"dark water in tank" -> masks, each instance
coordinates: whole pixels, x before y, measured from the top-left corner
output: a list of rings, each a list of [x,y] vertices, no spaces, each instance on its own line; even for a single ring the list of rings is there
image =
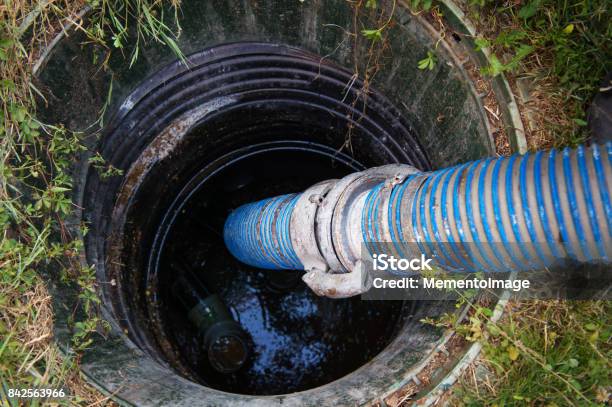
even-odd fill
[[[300,191],[321,180],[340,177],[356,170],[328,156],[311,151],[286,150],[260,153],[228,166],[204,183],[183,208],[171,228],[160,258],[157,300],[165,336],[178,355],[178,363],[188,371],[191,378],[216,389],[240,394],[283,394],[312,388],[335,380],[360,367],[380,352],[394,337],[402,309],[402,303],[393,301],[361,301],[359,297],[337,300],[315,296],[300,279],[302,271],[264,271],[247,266],[234,259],[225,248],[222,237],[223,224],[230,210],[242,204],[274,195]],[[177,264],[190,269],[210,292],[218,294],[248,334],[251,348],[248,362],[237,373],[221,374],[211,368],[199,346],[200,341],[184,310],[170,290]]]

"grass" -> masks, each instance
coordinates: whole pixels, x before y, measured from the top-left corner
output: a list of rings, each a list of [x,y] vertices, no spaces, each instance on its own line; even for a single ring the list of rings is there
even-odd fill
[[[179,58],[184,59],[175,43],[175,34],[166,23],[161,1],[149,0],[56,1],[4,0],[0,5],[0,224],[2,228],[0,239],[0,405],[18,405],[14,398],[7,397],[8,388],[67,388],[70,398],[59,400],[59,404],[106,404],[109,400],[85,383],[78,369],[79,351],[89,346],[91,335],[106,324],[96,313],[99,300],[96,294],[95,280],[92,268],[81,266],[77,260],[83,243],[70,235],[64,225],[65,218],[73,210],[70,195],[72,184],[68,171],[74,157],[82,148],[79,135],[61,127],[50,126],[36,120],[36,96],[40,94],[32,82],[32,68],[42,49],[65,24],[72,23],[86,32],[92,45],[104,47],[108,59],[113,52],[124,52],[124,41],[132,35],[136,38],[132,54],[128,56],[132,64],[138,57],[139,46],[145,41],[161,41],[174,50]],[[80,305],[85,312],[82,319],[71,321],[73,332],[73,352],[64,356],[53,341],[53,312],[49,295],[37,269],[54,262],[66,280],[78,286]],[[87,4],[92,10],[86,24],[79,19],[78,12]],[[175,11],[179,4],[171,3]],[[36,399],[31,405],[41,404]],[[105,166],[97,161],[94,165]]]
[[[522,107],[531,111],[533,115],[527,137],[531,148],[574,146],[590,137],[586,119],[586,109],[597,92],[606,72],[612,71],[612,10],[607,0],[543,0],[509,1],[470,0],[468,12],[476,23],[479,35],[476,41],[478,47],[489,47],[493,51],[491,65],[483,70],[490,75],[504,74],[516,85],[516,81],[527,79],[530,84],[533,102]]]
[[[27,1],[4,2],[0,9],[0,223],[3,227],[0,239],[0,363],[0,400],[9,400],[6,394],[9,388],[24,387],[43,387],[58,388],[75,381],[75,358],[63,358],[51,340],[53,314],[47,290],[35,270],[42,261],[57,261],[76,248],[72,242],[60,242],[53,237],[62,219],[70,210],[69,190],[70,184],[66,171],[69,162],[66,158],[75,147],[74,140],[62,129],[44,126],[35,119],[33,102],[36,91],[31,82],[31,69],[35,57],[32,50],[49,40],[50,34],[54,29],[50,21],[61,25],[61,15],[55,5],[40,9]],[[64,8],[65,15],[72,15],[74,11],[68,3],[56,6]]]
[[[469,368],[454,391],[450,404],[462,406],[497,406],[522,405],[563,406],[603,406],[610,401],[612,361],[612,303],[608,301],[552,301],[534,300],[510,303],[502,320],[496,323],[490,321],[491,310],[474,305],[468,322],[458,327],[457,331],[471,341],[480,341],[483,346],[480,360]],[[442,324],[453,326],[452,318],[446,316]]]

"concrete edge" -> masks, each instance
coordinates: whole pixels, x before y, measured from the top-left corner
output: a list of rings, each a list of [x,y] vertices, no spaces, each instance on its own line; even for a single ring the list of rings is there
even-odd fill
[[[513,152],[523,154],[528,151],[528,147],[525,135],[525,131],[516,100],[509,83],[503,74],[490,78],[494,88],[495,96],[504,112],[502,116]],[[475,27],[465,14],[453,0],[438,0],[445,10],[452,15],[450,19],[446,18],[452,27],[472,37],[476,37],[477,33]],[[491,52],[489,48],[485,48],[479,51],[475,51],[473,46],[471,52],[478,57],[478,65],[482,67],[490,63]]]

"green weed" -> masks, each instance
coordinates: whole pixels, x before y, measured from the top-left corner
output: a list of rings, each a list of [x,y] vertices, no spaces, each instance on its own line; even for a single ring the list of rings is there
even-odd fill
[[[472,406],[542,405],[547,406],[581,406],[585,405],[604,406],[609,401],[612,373],[612,304],[608,301],[526,301],[511,304],[501,322],[490,322],[491,310],[485,307],[473,306],[473,312],[466,323],[459,326],[457,331],[471,341],[480,341],[483,346],[482,357],[485,367],[477,380],[467,375],[454,395],[453,404]],[[448,318],[440,323],[453,324]]]
[[[97,313],[99,302],[93,269],[81,266],[77,261],[83,242],[69,233],[63,222],[74,209],[71,199],[72,183],[70,172],[75,156],[83,150],[79,134],[59,126],[46,125],[36,119],[35,96],[40,94],[30,80],[37,48],[46,43],[50,32],[69,21],[77,23],[77,28],[85,30],[91,42],[106,49],[106,61],[113,52],[124,52],[128,39],[135,41],[129,56],[132,65],[139,56],[140,45],[145,41],[159,41],[167,45],[184,61],[175,40],[178,34],[168,25],[164,10],[177,10],[178,2],[170,3],[168,8],[159,0],[103,0],[89,2],[91,9],[87,23],[81,22],[76,14],[85,4],[77,2],[33,2],[17,0],[0,5],[0,222],[2,228],[0,246],[0,400],[7,400],[7,388],[61,388],[78,381],[77,354],[91,343],[91,335],[107,326]],[[53,314],[49,295],[38,271],[41,267],[51,264],[60,271],[64,281],[79,287],[79,302],[82,310],[68,323],[73,327],[72,352],[63,355],[52,341]],[[108,165],[95,154],[91,164],[100,170],[102,176],[120,175],[120,171]],[[85,399],[76,395],[61,404],[99,399],[99,395],[82,389]]]
[[[434,67],[437,62],[437,58],[435,54],[432,51],[428,50],[427,52],[427,56],[423,59],[418,62],[418,69],[423,70],[433,70]]]
[[[552,81],[558,94],[550,96],[560,105],[567,120],[562,119],[557,123],[548,123],[552,126],[551,133],[557,134],[552,141],[553,146],[574,146],[589,137],[586,125],[586,108],[598,90],[600,81],[612,68],[612,13],[608,0],[530,0],[525,3],[509,2],[488,2],[482,1],[471,8],[482,23],[484,33],[475,40],[477,49],[488,47],[493,51],[489,66],[483,68],[483,73],[494,76],[504,73],[532,76],[537,80]]]
[[[171,0],[166,2],[159,0],[89,0],[89,4],[93,9],[91,16],[93,22],[86,30],[90,38],[108,48],[112,48],[123,51],[129,43],[132,50],[129,56],[130,68],[139,57],[141,44],[147,41],[153,40],[164,44],[169,47],[182,62],[187,64],[186,58],[175,41],[180,32],[178,14],[179,0]],[[171,20],[176,27],[172,28],[167,21],[165,4],[169,3],[174,14]],[[130,29],[134,35],[130,35]]]

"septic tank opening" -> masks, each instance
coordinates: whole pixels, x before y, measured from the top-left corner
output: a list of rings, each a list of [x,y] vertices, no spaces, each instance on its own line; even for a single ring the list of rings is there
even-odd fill
[[[92,221],[98,233],[107,223],[99,216],[105,204],[113,205],[108,241],[107,275],[117,282],[107,290],[119,321],[134,343],[156,360],[186,378],[212,388],[238,394],[266,395],[285,394],[319,387],[347,375],[370,361],[396,339],[414,305],[391,301],[377,302],[358,299],[333,300],[316,296],[300,279],[301,272],[267,272],[240,264],[226,249],[222,237],[223,225],[231,210],[245,203],[272,195],[296,192],[322,180],[342,177],[352,172],[393,162],[406,162],[425,169],[430,165],[411,127],[387,98],[371,87],[366,96],[362,92],[364,84],[349,71],[295,49],[266,44],[247,43],[218,46],[213,52],[223,63],[211,62],[209,50],[192,58],[203,65],[163,82],[113,125],[101,148],[126,170],[116,201],[107,192],[113,183],[90,171],[86,196],[90,201]],[[202,285],[201,295],[244,330],[232,339],[240,366],[244,348],[248,359],[238,370],[225,373],[204,339],[207,327],[194,325],[193,308],[176,282],[188,274],[191,280],[182,287]],[[134,140],[141,150],[129,147],[124,134],[151,135],[152,141],[144,146],[138,138]]]
[[[189,372],[189,377],[212,388],[234,393],[268,395],[299,391],[323,385],[343,376],[360,367],[385,348],[397,332],[405,304],[395,301],[362,301],[359,297],[337,300],[317,296],[301,280],[302,271],[266,271],[247,266],[234,259],[225,247],[222,236],[223,224],[230,210],[244,203],[269,195],[293,192],[327,178],[342,177],[360,166],[348,157],[322,145],[286,142],[283,146],[274,143],[260,146],[259,152],[237,153],[219,169],[219,159],[209,165],[196,190],[188,191],[185,201],[176,202],[177,216],[160,230],[161,242],[155,245],[154,275],[150,280],[155,300],[149,303],[149,313],[159,313],[159,325],[154,329],[160,343],[167,340],[172,350],[164,355],[174,366]],[[172,289],[178,269],[189,269],[211,293],[216,293],[248,335],[251,343],[248,359],[244,366],[234,373],[221,373],[213,369],[192,322]]]

